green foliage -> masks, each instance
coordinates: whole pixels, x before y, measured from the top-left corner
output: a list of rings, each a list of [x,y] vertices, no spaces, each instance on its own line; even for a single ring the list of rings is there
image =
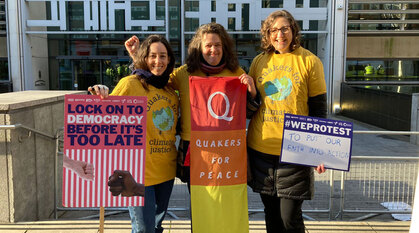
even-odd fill
[[[115,86],[117,84],[120,79],[124,77],[129,75],[131,73],[128,65],[126,64],[118,64],[113,67],[111,66],[106,69],[105,74],[111,78]]]

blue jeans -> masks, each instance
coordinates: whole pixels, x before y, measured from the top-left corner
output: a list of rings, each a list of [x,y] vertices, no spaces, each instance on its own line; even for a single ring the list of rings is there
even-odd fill
[[[162,223],[165,216],[166,215],[170,197],[173,187],[174,179],[156,185],[150,186],[146,186],[145,189],[144,206],[132,206],[128,207],[129,212],[131,220],[132,228],[132,233],[163,233]]]

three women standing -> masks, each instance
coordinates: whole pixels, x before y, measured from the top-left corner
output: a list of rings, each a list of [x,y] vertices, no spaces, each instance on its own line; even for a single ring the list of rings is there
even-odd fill
[[[286,113],[326,118],[326,87],[323,70],[323,66],[319,58],[300,46],[300,37],[299,28],[295,20],[290,13],[284,10],[271,13],[264,22],[261,29],[262,39],[261,47],[264,51],[254,59],[248,76],[239,66],[230,38],[221,25],[214,23],[203,25],[199,28],[188,49],[189,56],[185,65],[177,69],[171,74],[170,85],[179,91],[181,111],[181,136],[182,140],[179,150],[186,156],[190,138],[190,119],[189,76],[238,76],[242,83],[248,86],[249,95],[256,100],[260,100],[260,106],[252,117],[248,130],[248,156],[250,169],[249,174],[249,186],[260,195],[265,208],[265,218],[267,232],[304,232],[304,225],[301,208],[303,200],[312,199],[314,192],[314,176],[312,168],[303,166],[281,163],[280,159],[284,114]],[[138,39],[132,38],[128,41],[127,49],[130,54],[135,54],[135,44]],[[322,174],[325,170],[323,165],[319,165],[315,170]],[[189,174],[185,174],[184,181],[189,181]],[[135,42],[130,46],[130,40]]]

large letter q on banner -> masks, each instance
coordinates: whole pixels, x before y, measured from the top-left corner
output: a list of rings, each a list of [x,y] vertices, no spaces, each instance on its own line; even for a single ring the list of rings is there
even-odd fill
[[[229,112],[230,105],[228,97],[224,94],[226,93],[221,92],[217,91],[219,92],[215,92],[212,94],[210,96],[207,103],[208,110],[211,116],[215,118],[216,119],[220,119],[228,121],[232,121],[233,119],[233,117],[227,117],[227,116]],[[213,110],[212,107],[212,100],[215,95],[216,95],[218,94],[222,95],[226,102],[226,108],[225,113],[221,116],[216,115]]]

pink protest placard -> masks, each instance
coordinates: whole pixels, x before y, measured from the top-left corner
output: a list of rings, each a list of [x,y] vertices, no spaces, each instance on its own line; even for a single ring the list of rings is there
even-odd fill
[[[144,174],[146,139],[146,97],[111,96],[103,101],[98,96],[81,95],[65,95],[65,102],[64,152],[63,157],[63,207],[111,207],[144,206],[144,197],[130,197],[112,196],[107,184],[109,176],[116,170],[124,170],[129,171],[138,183],[144,183]]]

